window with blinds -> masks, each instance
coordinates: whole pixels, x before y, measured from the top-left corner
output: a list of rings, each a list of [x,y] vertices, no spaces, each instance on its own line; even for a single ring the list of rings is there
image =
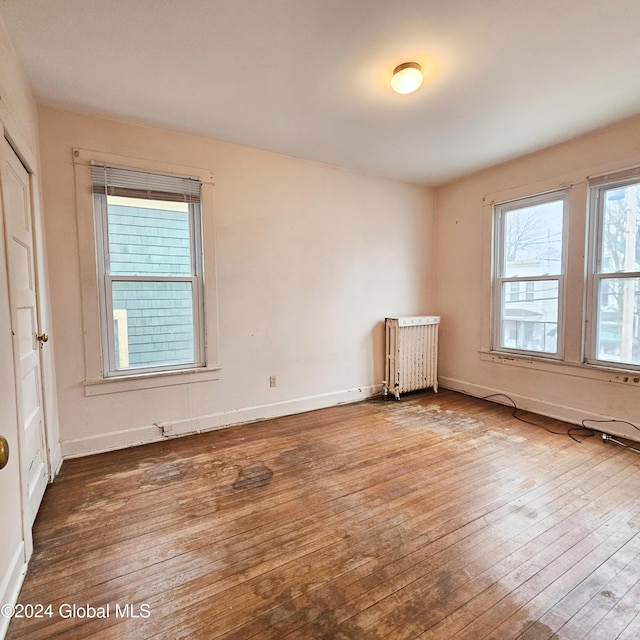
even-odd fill
[[[106,377],[200,367],[204,365],[204,334],[202,264],[202,238],[200,200],[201,182],[193,177],[161,174],[110,166],[94,165],[92,169],[92,184],[96,222],[96,238],[102,326],[103,372]]]

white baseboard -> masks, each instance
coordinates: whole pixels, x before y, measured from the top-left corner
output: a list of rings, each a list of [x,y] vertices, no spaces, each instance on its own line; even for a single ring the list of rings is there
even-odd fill
[[[160,425],[165,435],[172,436],[223,428],[228,426],[300,413],[336,405],[354,402],[368,398],[381,390],[381,386],[377,385],[311,396],[285,401],[214,413],[194,418],[164,423]]]
[[[27,564],[24,559],[25,550],[23,541],[22,540],[15,550],[9,567],[0,585],[0,604],[8,604],[12,605],[16,603],[27,569]],[[0,613],[0,640],[4,639],[9,625],[10,619]]]
[[[60,470],[63,461],[61,444],[58,441],[56,448],[52,451],[50,451],[49,460],[49,482],[52,482]]]
[[[607,424],[597,425],[598,430],[619,437],[635,440],[639,440],[640,433],[636,432],[630,427],[625,430],[624,423],[617,424],[611,421],[611,416],[590,411],[564,404],[554,403],[502,389],[490,387],[452,378],[439,376],[439,385],[444,388],[480,398],[493,394],[505,394],[514,401],[518,408],[580,426],[583,420],[605,420]],[[498,398],[492,398],[493,402],[509,405],[508,401]]]
[[[62,441],[62,455],[66,459],[135,446],[184,435],[219,429],[235,425],[284,416],[363,400],[374,395],[382,390],[382,385],[371,385],[351,389],[242,408],[228,410],[185,419],[100,434],[93,436]]]
[[[72,439],[62,440],[61,445],[63,459],[67,459],[131,447],[158,441],[165,439],[159,426],[153,425],[148,425],[124,430],[102,433],[95,435]]]

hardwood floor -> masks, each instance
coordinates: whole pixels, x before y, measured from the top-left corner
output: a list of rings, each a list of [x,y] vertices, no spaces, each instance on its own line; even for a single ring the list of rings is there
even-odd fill
[[[34,529],[35,549],[19,603],[51,605],[51,617],[12,620],[8,640],[71,639],[342,640],[545,639],[634,640],[640,637],[640,455],[594,437],[580,442],[516,421],[506,407],[446,391],[408,396],[399,401],[373,400],[65,462],[55,483],[48,489]],[[538,418],[554,429],[567,430],[568,424]]]

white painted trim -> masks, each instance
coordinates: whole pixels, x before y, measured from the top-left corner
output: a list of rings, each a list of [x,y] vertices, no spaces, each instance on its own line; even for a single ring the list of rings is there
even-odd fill
[[[111,432],[77,439],[62,440],[62,454],[65,459],[78,457],[160,441],[169,438],[219,429],[260,420],[280,417],[363,400],[381,392],[383,385],[371,385],[284,401],[228,410],[185,419]]]
[[[104,380],[102,357],[102,333],[100,327],[99,283],[96,250],[95,220],[90,168],[93,162],[152,172],[199,177],[202,185],[201,198],[201,210],[202,242],[204,261],[202,276],[206,282],[207,291],[204,295],[204,330],[206,370],[215,371],[208,379],[214,380],[219,379],[219,330],[215,228],[215,207],[213,173],[209,170],[167,163],[152,159],[136,158],[94,150],[74,149],[72,160],[75,174],[76,216],[78,235],[85,370],[85,396],[96,395],[124,390],[157,386],[153,382],[160,379],[150,373],[146,383],[139,382],[132,386],[129,375],[117,377],[126,379],[125,388],[98,384]],[[187,384],[191,380],[184,378],[174,379],[170,384]]]
[[[479,398],[494,394],[504,394],[513,400],[519,409],[532,412],[580,426],[583,420],[602,420],[611,421],[611,416],[583,410],[579,408],[561,404],[548,402],[535,398],[504,390],[471,383],[453,378],[440,376],[439,381],[440,387]],[[635,432],[631,429],[627,431],[622,430],[622,424],[620,429],[611,429],[612,421],[598,429],[611,435],[638,441],[640,437],[640,433]],[[500,402],[500,398],[494,398],[492,401],[509,406],[508,401]]]
[[[0,604],[9,604],[13,605],[17,602],[19,594],[27,569],[27,562],[25,562],[25,549],[24,542],[20,541],[15,550],[8,570],[0,586]],[[5,617],[0,612],[0,640],[4,640],[10,622],[10,618]]]
[[[562,359],[564,354],[565,319],[566,303],[565,295],[568,259],[568,236],[570,187],[546,192],[495,204],[493,208],[493,221],[494,225],[493,236],[494,245],[492,249],[494,261],[492,269],[492,286],[493,322],[491,340],[494,350],[508,354],[513,353],[536,355],[542,355],[549,358]],[[553,203],[562,201],[562,246],[560,272],[547,275],[525,276],[509,276],[505,275],[505,251],[506,215],[523,208]],[[503,285],[511,282],[540,282],[545,281],[558,283],[557,312],[557,340],[555,352],[538,352],[501,346],[503,327],[502,311],[505,303]]]
[[[125,375],[112,378],[102,378],[84,381],[85,396],[90,396],[168,386],[220,379],[220,365],[212,365],[205,368],[165,371],[150,373]]]
[[[166,436],[183,435],[189,433],[205,431],[243,423],[295,414],[341,404],[351,403],[367,398],[382,390],[382,385],[373,385],[366,387],[360,387],[342,391],[316,395],[287,401],[258,405],[251,407],[229,410],[201,416],[195,418],[159,424]]]
[[[493,351],[480,351],[479,356],[481,361],[533,369],[541,371],[575,377],[622,384],[633,385],[640,387],[640,372],[627,370],[576,362],[554,360],[550,358],[538,357],[514,353],[508,353]]]
[[[96,435],[79,438],[62,440],[61,446],[63,459],[68,459],[132,447],[159,441],[165,439],[162,435],[162,429],[155,425],[149,425],[124,430],[101,433]]]
[[[50,473],[49,482],[52,482],[59,472],[63,461],[61,444],[58,442],[54,450],[49,451],[49,467]]]

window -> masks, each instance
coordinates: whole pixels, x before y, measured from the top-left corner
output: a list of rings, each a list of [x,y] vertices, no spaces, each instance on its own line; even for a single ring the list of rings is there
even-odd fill
[[[600,183],[591,183],[592,247],[591,257],[590,310],[591,329],[587,334],[587,346],[588,362],[628,368],[640,368],[640,178],[635,171],[630,177],[606,178]]]
[[[533,301],[534,299],[535,287],[535,283],[530,281],[526,283],[526,300],[529,301]]]
[[[101,319],[103,373],[105,377],[139,373],[195,368],[204,365],[204,332],[202,274],[202,240],[200,206],[201,183],[199,179],[146,172],[109,166],[93,165],[92,170]]]
[[[564,259],[564,232],[567,191],[561,191],[498,204],[494,209],[493,349],[519,353],[532,353],[549,357],[560,357],[562,353],[561,328],[563,323]]]

